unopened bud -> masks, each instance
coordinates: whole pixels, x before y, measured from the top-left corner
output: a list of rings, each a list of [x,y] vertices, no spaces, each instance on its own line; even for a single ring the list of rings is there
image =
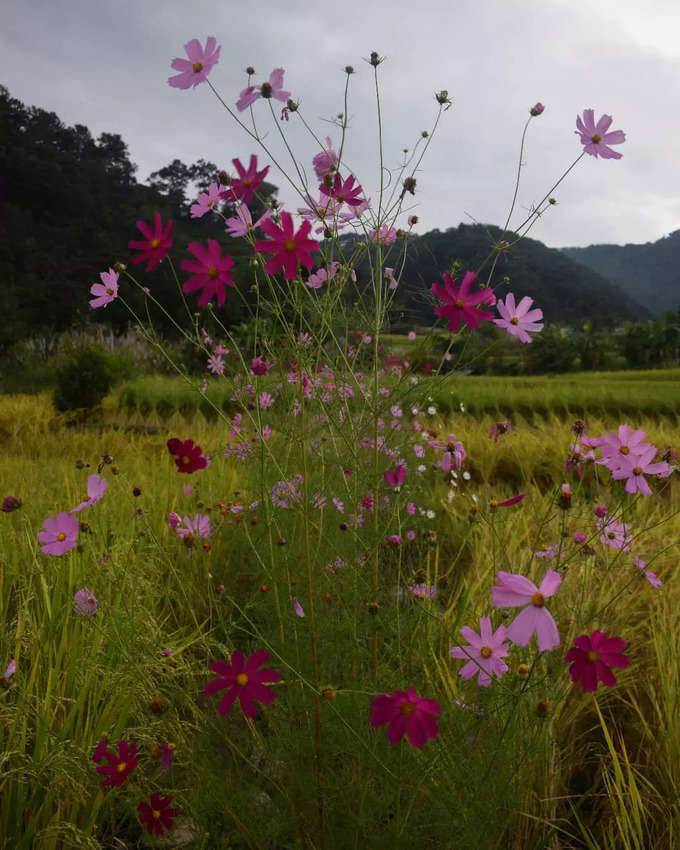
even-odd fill
[[[439,92],[435,93],[435,98],[437,102],[441,105],[451,105],[452,101],[448,98],[448,90],[442,90]]]
[[[326,700],[331,701],[335,699],[336,695],[336,691],[332,686],[328,685],[322,689],[321,694]]]
[[[557,203],[556,199],[553,197],[549,197],[548,199],[548,203],[551,205],[556,205]]]
[[[294,112],[298,110],[298,108],[299,104],[291,99],[287,99],[286,107],[289,111]]]
[[[421,133],[421,137],[423,138],[427,138],[429,137],[429,133],[427,130],[423,130]]]
[[[413,177],[406,177],[403,183],[404,192],[410,192],[413,196],[415,192],[416,183],[416,179]]]
[[[542,114],[545,108],[543,104],[538,101],[534,106],[530,108],[530,116],[537,116]]]
[[[126,264],[119,261],[116,261],[113,265],[113,270],[119,273],[125,272],[127,268]]]
[[[248,76],[252,76],[256,73],[255,70],[252,66],[248,66],[246,69],[246,72]]]
[[[345,73],[349,75],[355,73],[353,66],[349,65],[346,65],[344,69]]]
[[[376,68],[383,60],[376,51],[372,51],[370,55],[370,64]]]
[[[227,186],[231,183],[231,178],[229,174],[225,171],[221,170],[218,175],[218,180],[221,185]]]

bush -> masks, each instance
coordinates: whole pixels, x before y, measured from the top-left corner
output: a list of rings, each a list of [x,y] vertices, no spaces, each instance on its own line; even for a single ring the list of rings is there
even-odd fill
[[[121,380],[132,377],[134,366],[131,360],[125,356],[110,354],[99,346],[92,345],[74,349],[57,371],[57,380],[53,398],[56,409],[62,412],[81,409],[90,410],[97,406],[107,394],[113,385]]]

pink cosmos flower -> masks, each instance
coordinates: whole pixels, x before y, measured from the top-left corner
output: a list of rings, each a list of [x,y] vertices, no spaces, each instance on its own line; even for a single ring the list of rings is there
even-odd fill
[[[315,173],[319,180],[323,180],[325,174],[335,170],[339,161],[339,156],[337,152],[333,147],[332,141],[330,137],[326,137],[326,149],[316,154],[312,160]]]
[[[319,189],[320,193],[328,197],[332,198],[340,204],[346,204],[352,207],[358,207],[362,205],[365,199],[359,197],[363,192],[363,187],[359,184],[354,185],[355,181],[355,177],[351,174],[344,182],[340,175],[336,172],[334,176],[333,187],[328,187],[324,184],[320,185]]]
[[[225,188],[215,183],[211,183],[207,192],[201,193],[194,204],[190,208],[190,214],[192,218],[199,218],[203,216],[207,213],[213,210],[215,206],[223,196]]]
[[[129,241],[127,247],[141,252],[132,258],[134,265],[147,261],[146,271],[150,271],[166,257],[173,243],[171,236],[173,221],[168,221],[164,228],[160,214],[154,212],[154,220],[153,229],[143,221],[137,221],[136,226],[146,239]]]
[[[620,466],[612,471],[612,478],[616,480],[626,479],[625,491],[632,494],[639,492],[645,495],[651,495],[652,491],[643,475],[652,475],[666,478],[673,469],[664,461],[655,463],[651,462],[657,453],[656,447],[651,446],[639,455],[618,456]]]
[[[286,102],[290,96],[290,91],[283,91],[283,78],[285,71],[282,67],[272,70],[268,82],[261,83],[261,86],[249,86],[241,91],[239,98],[236,104],[238,110],[242,111],[252,104],[260,97],[267,99],[274,98],[282,102]]]
[[[101,765],[95,769],[107,778],[99,784],[103,786],[120,787],[138,764],[136,743],[121,740],[118,745],[118,754],[110,752],[106,746],[101,751],[101,747],[97,748],[98,762],[104,759],[108,762],[108,766]]]
[[[104,306],[106,306],[116,298],[118,293],[118,274],[110,267],[108,272],[100,272],[100,278],[103,283],[96,283],[91,286],[90,293],[95,297],[89,301],[91,308],[95,309]]]
[[[60,556],[77,545],[79,526],[78,519],[69,513],[60,513],[55,517],[48,517],[43,524],[43,530],[38,533],[37,538],[43,545],[40,551],[49,555]]]
[[[198,39],[192,39],[183,46],[189,59],[177,58],[172,60],[171,67],[180,73],[168,79],[168,84],[172,87],[183,89],[194,87],[205,81],[212,68],[218,63],[221,49],[217,44],[216,39],[212,36],[207,38],[206,47],[202,47]]]
[[[512,423],[511,420],[507,419],[506,420],[495,422],[491,427],[488,434],[489,438],[493,438],[495,445],[498,441],[499,436],[509,433],[512,427]]]
[[[584,146],[584,152],[597,157],[619,159],[623,155],[611,149],[608,145],[624,143],[626,137],[622,130],[607,132],[613,120],[611,116],[605,114],[595,123],[593,109],[584,109],[583,120],[577,115],[576,124],[577,128],[576,133],[580,135],[581,142]]]
[[[83,510],[95,504],[100,501],[106,491],[108,485],[105,479],[96,474],[87,476],[87,494],[82,502],[68,513],[72,514]]]
[[[266,166],[263,170],[257,171],[257,155],[251,154],[249,161],[249,165],[247,171],[238,158],[233,159],[232,162],[238,174],[238,178],[232,178],[227,189],[223,193],[227,199],[239,201],[246,204],[251,203],[254,198],[256,190],[260,187],[269,171],[270,166]]]
[[[94,595],[89,589],[85,587],[75,593],[74,598],[74,610],[81,615],[90,616],[94,615],[96,613],[98,606],[98,601]]]
[[[423,582],[418,584],[409,585],[409,589],[416,598],[423,599],[430,599],[435,597],[438,589],[434,586],[429,586]],[[415,539],[415,534],[410,531],[407,534],[407,539],[411,540]]]
[[[216,240],[208,239],[208,247],[204,248],[199,242],[188,243],[187,250],[195,256],[196,260],[182,260],[180,266],[183,270],[193,273],[192,277],[183,284],[182,289],[186,293],[201,289],[203,290],[198,302],[199,306],[205,306],[215,296],[220,307],[224,302],[226,297],[226,286],[234,287],[234,282],[230,270],[234,265],[232,258],[227,254],[222,257],[220,247]]]
[[[491,288],[485,287],[473,293],[469,292],[476,279],[476,275],[468,270],[464,276],[459,289],[455,284],[449,272],[443,274],[444,288],[437,282],[433,283],[430,290],[444,305],[434,309],[435,314],[449,319],[449,329],[455,333],[459,330],[461,321],[473,329],[479,328],[481,320],[491,320],[491,315],[487,310],[479,309],[479,305],[487,305],[492,306],[497,302]]]
[[[637,557],[636,556],[633,560],[634,565],[641,571],[646,579],[654,589],[658,589],[663,585],[663,581],[652,571],[646,569],[646,562]]]
[[[543,323],[538,321],[544,317],[541,309],[530,310],[533,300],[528,296],[524,296],[516,307],[514,294],[509,292],[504,303],[501,299],[497,301],[496,306],[502,318],[493,320],[498,327],[506,329],[509,334],[518,337],[521,342],[528,343],[533,342],[528,332],[535,332],[543,329]]]
[[[262,228],[271,239],[258,241],[253,245],[256,252],[263,253],[271,253],[275,255],[263,266],[268,274],[276,274],[282,267],[285,280],[291,280],[296,278],[298,273],[298,262],[309,270],[314,265],[311,253],[319,250],[319,242],[307,238],[312,226],[308,221],[303,222],[299,229],[295,234],[293,219],[289,213],[281,212],[281,228],[270,220],[263,223]]]
[[[520,646],[526,646],[534,632],[536,631],[539,651],[549,651],[560,644],[560,638],[554,619],[545,607],[545,599],[555,595],[562,582],[562,576],[550,568],[546,573],[539,588],[524,576],[498,571],[499,585],[492,588],[492,602],[495,607],[511,607],[526,606],[515,618],[506,631],[507,639]]]
[[[221,660],[211,661],[210,669],[219,674],[219,678],[211,680],[205,687],[205,693],[210,695],[227,688],[227,692],[222,699],[218,708],[219,713],[226,716],[238,696],[244,715],[250,719],[257,715],[255,700],[270,705],[275,699],[275,692],[264,685],[277,682],[281,679],[280,671],[275,669],[256,669],[270,657],[266,650],[258,650],[245,661],[241,651],[235,650],[231,656],[231,664]]]
[[[630,551],[630,544],[632,541],[632,536],[630,533],[630,526],[617,522],[615,518],[605,516],[599,520],[597,526],[599,531],[601,531],[600,542],[613,548],[626,552]]]
[[[207,369],[215,375],[223,376],[225,369],[225,363],[221,355],[215,353],[208,358]]]
[[[370,722],[372,726],[377,727],[389,724],[387,734],[389,742],[396,745],[407,735],[410,745],[415,748],[421,749],[428,740],[432,740],[439,734],[439,727],[435,717],[442,713],[437,701],[419,697],[412,687],[407,691],[398,690],[392,693],[379,695],[372,701]]]
[[[575,646],[568,650],[565,659],[566,663],[572,663],[569,671],[571,679],[575,683],[580,680],[584,691],[593,692],[597,690],[598,680],[610,688],[618,683],[610,667],[622,669],[629,667],[629,658],[621,652],[627,646],[626,641],[619,637],[609,637],[608,633],[595,630],[591,636],[584,634],[578,637],[574,641]]]
[[[403,544],[403,537],[398,534],[393,534],[388,536],[387,541],[388,545],[396,547]]]
[[[241,203],[236,209],[236,215],[226,220],[225,225],[225,230],[231,236],[237,238],[244,237],[256,228],[261,227],[262,223],[270,218],[271,214],[270,210],[266,210],[264,214],[253,224],[252,215],[248,207],[245,203]]]
[[[333,279],[341,267],[341,263],[337,261],[331,261],[326,268],[319,268],[316,273],[310,274],[308,278],[305,282],[308,287],[317,289],[322,287],[324,283]]]
[[[168,514],[168,523],[170,528],[175,529],[180,525],[181,525],[182,519],[176,512],[173,511]]]
[[[294,611],[297,616],[301,618],[305,618],[305,612],[297,598],[298,597],[293,597],[292,602],[293,600],[293,605]]]
[[[509,668],[503,660],[509,653],[509,647],[506,642],[506,628],[502,625],[493,633],[490,617],[480,617],[480,630],[479,635],[471,628],[466,626],[461,629],[461,633],[470,646],[464,647],[457,646],[450,649],[449,653],[452,658],[468,660],[459,672],[462,678],[469,679],[476,675],[478,686],[487,687],[491,684],[493,673],[500,678]]]
[[[4,684],[8,682],[15,673],[16,671],[16,661],[13,659],[11,659],[8,664],[5,671],[4,675],[0,677],[0,684]]]
[[[386,470],[384,473],[384,479],[388,486],[397,488],[402,486],[404,483],[407,469],[405,463],[399,463],[392,469]]]
[[[192,519],[188,517],[183,518],[184,525],[175,527],[175,531],[181,538],[187,542],[195,537],[202,539],[208,539],[211,535],[211,527],[210,518],[204,515],[196,514]]]
[[[385,225],[379,229],[373,229],[369,234],[369,238],[375,243],[380,243],[387,246],[393,244],[396,239],[396,230]]]

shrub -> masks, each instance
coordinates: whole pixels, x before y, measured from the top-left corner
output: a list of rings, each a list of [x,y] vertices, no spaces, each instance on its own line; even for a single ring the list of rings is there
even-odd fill
[[[62,412],[81,409],[91,410],[99,404],[116,382],[131,377],[134,371],[134,364],[128,357],[107,353],[101,346],[92,345],[74,349],[57,371],[57,380],[53,396],[55,408]]]

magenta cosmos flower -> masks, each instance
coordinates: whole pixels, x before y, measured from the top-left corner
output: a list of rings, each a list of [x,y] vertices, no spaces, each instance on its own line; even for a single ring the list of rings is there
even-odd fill
[[[266,99],[275,98],[282,102],[286,102],[290,96],[290,91],[283,91],[283,78],[285,71],[283,68],[277,68],[272,71],[268,80],[259,86],[249,86],[241,92],[236,105],[239,111],[243,111],[261,97]]]
[[[485,287],[473,293],[469,292],[476,280],[476,275],[468,270],[464,276],[459,289],[455,284],[449,272],[443,274],[444,288],[437,282],[433,283],[430,290],[444,305],[434,309],[435,314],[448,319],[450,330],[455,333],[459,330],[461,321],[473,329],[479,328],[481,320],[491,320],[492,316],[489,312],[483,309],[479,309],[479,305],[487,305],[492,306],[496,303],[496,299],[490,287]]]
[[[176,58],[172,60],[171,67],[180,73],[168,79],[168,84],[172,87],[183,89],[194,87],[205,81],[212,68],[218,63],[221,49],[217,44],[216,39],[212,36],[207,38],[206,47],[202,47],[198,39],[193,39],[185,44],[184,48],[188,58]]]
[[[257,169],[257,156],[251,153],[248,169],[246,169],[238,158],[233,159],[232,162],[238,174],[238,178],[232,178],[227,189],[223,192],[223,196],[231,200],[240,201],[247,204],[252,202],[256,190],[260,187],[268,173],[270,167],[268,166],[259,171]]]
[[[499,585],[492,588],[492,602],[495,607],[511,607],[526,606],[515,618],[506,631],[507,639],[520,646],[526,646],[536,631],[539,651],[548,651],[560,645],[560,638],[554,619],[545,607],[545,599],[555,595],[562,582],[562,577],[555,571],[548,569],[539,587],[524,576],[498,571]]]
[[[238,696],[244,715],[249,718],[255,718],[257,711],[255,700],[270,705],[275,699],[275,692],[264,685],[280,681],[281,677],[280,671],[276,669],[256,669],[270,657],[266,650],[258,650],[245,661],[241,651],[235,650],[231,656],[231,664],[221,660],[211,661],[210,669],[219,674],[219,678],[214,679],[205,685],[205,693],[210,695],[222,690],[227,690],[218,708],[219,713],[226,716]]]
[[[41,551],[49,555],[60,556],[77,545],[79,526],[78,519],[69,513],[60,513],[55,517],[48,517],[43,524],[43,530],[38,533],[37,537],[42,546]]]
[[[509,647],[506,641],[506,628],[502,625],[493,633],[490,617],[483,617],[479,619],[480,631],[479,635],[471,628],[466,626],[461,629],[461,633],[470,646],[464,647],[457,646],[450,649],[449,653],[452,658],[467,660],[466,664],[459,670],[460,674],[465,680],[477,675],[477,684],[487,688],[491,683],[492,675],[496,674],[499,678],[508,670],[508,666],[503,660],[509,653]]]
[[[80,504],[70,511],[71,514],[79,512],[97,503],[102,498],[106,491],[108,485],[106,480],[97,474],[88,475],[87,484],[87,493],[83,500]]]
[[[141,251],[131,259],[134,264],[138,264],[148,260],[146,271],[150,271],[165,258],[173,243],[171,236],[173,221],[168,221],[164,228],[160,213],[154,213],[153,229],[143,221],[137,221],[136,226],[145,238],[141,240],[128,241],[128,248]]]
[[[110,752],[105,743],[100,742],[92,759],[99,762],[106,759],[107,765],[99,765],[95,770],[106,777],[100,784],[101,786],[120,787],[138,764],[136,743],[122,740],[118,743],[118,754]]]
[[[90,307],[94,309],[104,306],[106,306],[116,298],[118,293],[118,274],[110,267],[108,272],[100,272],[100,278],[103,283],[96,283],[91,286],[90,293],[95,297],[89,301]]]
[[[161,798],[157,793],[152,793],[150,797],[149,803],[143,801],[139,803],[137,807],[139,814],[138,821],[145,826],[146,830],[149,835],[153,834],[162,835],[167,831],[171,830],[173,826],[173,821],[179,813],[178,808],[171,808],[172,796],[168,795]]]
[[[436,701],[419,697],[413,688],[409,688],[408,692],[399,690],[390,694],[384,694],[377,697],[372,702],[370,722],[372,726],[377,727],[388,724],[387,739],[393,744],[400,742],[406,733],[411,746],[421,749],[427,741],[435,738],[439,732],[439,727],[435,717],[441,715],[441,709]]]
[[[497,326],[506,330],[511,335],[518,337],[521,342],[528,343],[533,342],[528,332],[536,332],[543,330],[543,323],[539,321],[544,317],[541,309],[529,310],[534,300],[525,295],[516,306],[514,293],[509,293],[504,301],[498,300],[496,306],[502,318],[493,320]]]
[[[255,252],[264,253],[270,253],[274,255],[264,266],[266,273],[275,274],[282,268],[286,280],[295,279],[298,273],[298,262],[306,268],[311,269],[313,265],[313,260],[310,252],[319,250],[319,242],[307,238],[312,226],[309,221],[304,221],[299,229],[295,234],[293,219],[290,213],[281,212],[281,227],[277,226],[273,221],[269,220],[262,223],[261,228],[272,239],[256,241],[254,245]]]
[[[180,266],[183,270],[193,273],[193,277],[189,278],[183,285],[181,289],[186,293],[195,291],[199,289],[203,290],[198,302],[199,306],[206,306],[215,296],[220,307],[224,302],[226,297],[225,286],[234,287],[234,281],[229,270],[234,266],[234,262],[228,254],[222,256],[220,246],[216,240],[209,239],[207,248],[196,242],[189,243],[187,250],[195,256],[195,260],[182,260]]]
[[[630,662],[628,657],[621,652],[628,644],[620,637],[609,637],[608,633],[595,630],[591,636],[584,634],[578,637],[574,641],[575,646],[568,651],[565,658],[566,663],[572,663],[569,671],[573,683],[580,680],[584,691],[593,692],[597,690],[598,680],[609,687],[613,687],[617,682],[616,678],[610,668],[613,667],[621,669],[628,667]]]
[[[351,174],[344,182],[336,171],[332,187],[328,187],[323,183],[319,188],[320,193],[335,200],[339,204],[346,204],[352,207],[359,207],[364,203],[365,199],[359,196],[363,194],[363,187],[359,184],[354,185],[355,181],[355,177]]]
[[[611,149],[608,145],[624,143],[626,138],[624,131],[619,130],[607,132],[613,120],[611,116],[605,114],[595,123],[593,109],[584,109],[583,118],[577,116],[576,124],[577,128],[576,133],[580,135],[581,142],[584,146],[584,152],[597,157],[619,159],[623,155]]]

